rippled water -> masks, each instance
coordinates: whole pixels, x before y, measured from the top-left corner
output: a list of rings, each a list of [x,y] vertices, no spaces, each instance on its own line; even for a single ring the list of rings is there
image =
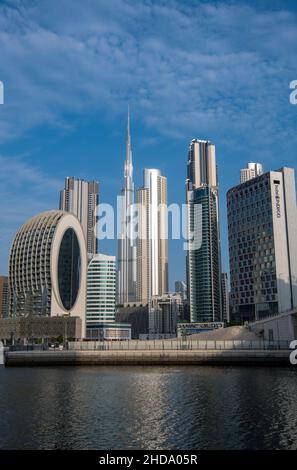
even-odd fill
[[[0,369],[0,449],[196,449],[297,449],[297,403],[296,399],[297,381],[297,369],[225,367],[77,367]]]

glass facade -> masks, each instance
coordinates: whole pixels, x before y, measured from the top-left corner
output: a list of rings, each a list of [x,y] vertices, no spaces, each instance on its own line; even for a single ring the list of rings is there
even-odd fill
[[[12,246],[10,255],[9,276],[11,289],[10,302],[10,316],[43,315],[50,315],[51,311],[51,294],[52,290],[51,267],[51,255],[54,236],[58,225],[63,216],[63,212],[55,212],[43,213],[35,217],[21,227],[17,233]]]
[[[66,230],[61,242],[58,261],[58,280],[60,297],[63,305],[66,310],[70,310],[75,304],[78,294],[80,285],[81,263],[79,244],[75,231],[70,228]]]
[[[115,257],[98,254],[93,257],[89,264],[88,270],[87,291],[87,314],[86,319],[87,323],[87,327],[97,324],[104,323],[113,323],[115,319],[116,280],[116,264]]]
[[[220,257],[220,250],[218,224],[218,214],[217,191],[207,186],[194,190],[189,204],[190,208],[190,231],[196,233],[201,232],[202,240],[201,248],[194,250],[190,250],[188,254],[189,260],[190,284],[190,296],[191,322],[207,322],[220,321],[221,317]],[[200,221],[194,221],[194,213],[195,205],[200,205],[202,209]]]
[[[273,228],[273,220],[270,175],[268,173],[260,177],[255,178],[230,190],[227,196],[230,267],[231,289],[231,305],[234,316],[242,321],[258,318],[277,312],[278,307],[277,282]]]

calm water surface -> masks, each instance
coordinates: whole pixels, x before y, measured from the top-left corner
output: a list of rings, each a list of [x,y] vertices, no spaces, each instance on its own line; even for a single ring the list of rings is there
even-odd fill
[[[297,369],[225,367],[205,367],[77,367],[0,369],[0,449],[197,449],[297,449]]]

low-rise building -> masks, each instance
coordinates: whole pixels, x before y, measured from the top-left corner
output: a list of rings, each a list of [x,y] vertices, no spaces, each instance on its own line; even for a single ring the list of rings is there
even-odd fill
[[[55,317],[31,315],[31,316],[12,317],[0,319],[0,340],[5,343],[9,342],[13,344],[20,343],[28,343],[53,341],[59,337],[63,337],[64,341],[71,339],[78,339],[82,338],[82,321],[80,317],[64,316],[66,317],[58,316]]]

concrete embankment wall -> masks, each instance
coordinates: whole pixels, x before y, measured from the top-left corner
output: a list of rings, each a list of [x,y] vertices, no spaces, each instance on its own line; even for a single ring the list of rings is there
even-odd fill
[[[109,351],[38,351],[12,352],[6,353],[5,360],[6,367],[21,366],[39,366],[92,365],[96,366],[101,365],[180,365],[278,365],[290,366],[289,357],[291,351],[282,350],[278,351],[256,350],[209,350],[205,351],[201,350],[175,351],[126,351],[113,350]]]

